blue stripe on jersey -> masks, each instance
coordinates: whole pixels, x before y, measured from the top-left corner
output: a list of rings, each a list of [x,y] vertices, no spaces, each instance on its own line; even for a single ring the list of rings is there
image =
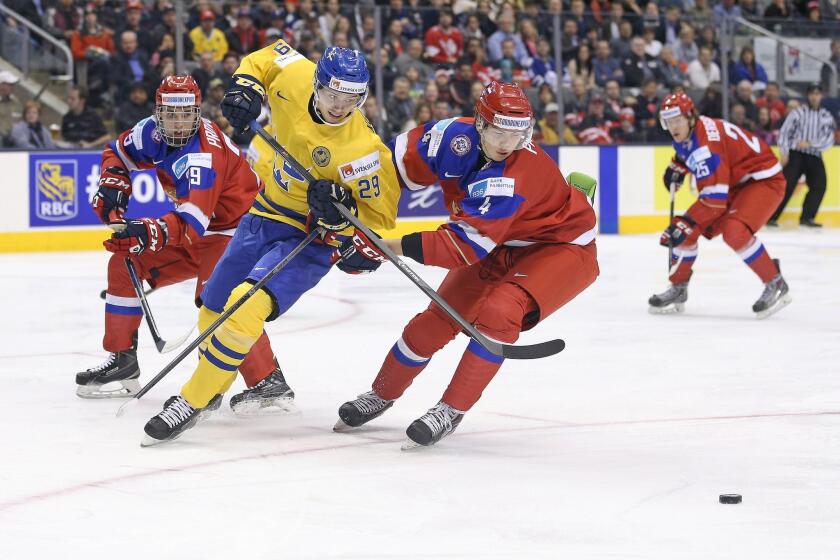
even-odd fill
[[[302,224],[306,224],[306,216],[292,210],[285,208],[274,203],[266,197],[264,191],[261,191],[262,199],[268,206],[268,208],[258,200],[255,199],[253,206],[256,210],[267,213],[277,213],[295,220]]]
[[[199,235],[204,236],[205,231],[204,227],[199,220],[190,214],[186,212],[176,211],[179,217],[189,224]]]
[[[106,303],[105,307],[106,313],[110,313],[122,315],[137,316],[143,316],[142,308],[138,306],[134,307],[123,306],[112,304]]]
[[[216,367],[225,371],[237,371],[238,365],[229,364],[225,362],[213,355],[212,351],[209,349],[204,353],[203,357]]]
[[[228,347],[219,341],[215,335],[211,339],[211,345],[222,354],[232,359],[240,360],[244,360],[246,354],[240,353]]]
[[[448,223],[449,227],[457,234],[460,239],[469,245],[480,259],[482,259],[490,253],[476,242],[472,241],[458,224],[454,223]]]
[[[708,199],[719,200],[726,200],[728,197],[728,193],[713,193],[705,194],[701,193],[699,197],[700,199],[704,199],[704,198]]]
[[[505,359],[490,352],[474,340],[470,340],[466,350],[485,360],[497,364],[501,364]]]
[[[519,193],[512,196],[502,196],[474,197],[464,198],[460,204],[465,213],[469,215],[488,220],[497,219],[504,219],[514,215],[525,200]]]

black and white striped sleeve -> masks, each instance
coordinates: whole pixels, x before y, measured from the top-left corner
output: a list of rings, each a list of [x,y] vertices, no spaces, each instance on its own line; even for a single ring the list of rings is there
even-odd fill
[[[821,109],[816,113],[812,127],[813,130],[809,131],[809,141],[813,149],[817,151],[822,152],[826,150],[834,144],[834,140],[835,122],[833,116],[825,109]]]
[[[802,108],[797,108],[788,115],[783,124],[780,130],[778,144],[780,150],[782,154],[787,154],[793,146],[797,143],[793,137],[798,129],[799,122],[802,116]]]

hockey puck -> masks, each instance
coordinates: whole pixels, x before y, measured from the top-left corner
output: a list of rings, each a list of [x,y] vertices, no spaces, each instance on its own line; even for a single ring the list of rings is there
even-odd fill
[[[742,496],[739,494],[723,494],[719,496],[719,502],[722,504],[738,504],[742,502]]]

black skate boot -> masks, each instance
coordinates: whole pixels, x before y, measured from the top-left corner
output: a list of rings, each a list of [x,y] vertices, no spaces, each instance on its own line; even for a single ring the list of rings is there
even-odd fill
[[[231,397],[229,405],[235,414],[245,416],[266,413],[285,413],[293,411],[294,392],[287,383],[279,366],[267,377],[253,387]]]
[[[77,396],[84,398],[117,398],[130,397],[138,392],[140,388],[139,381],[140,372],[135,349],[130,349],[125,351],[110,353],[104,363],[76,374]]]
[[[218,394],[210,400],[207,406],[201,409],[196,424],[197,424],[205,420],[214,412],[220,408],[223,400],[222,394]],[[171,396],[164,402],[164,409],[174,402],[179,396]]]
[[[144,427],[145,435],[140,445],[144,447],[155,445],[176,439],[186,430],[192,427],[201,420],[203,415],[219,408],[222,400],[222,395],[216,395],[205,408],[197,409],[191,406],[181,395],[169,398],[166,402],[162,412],[150,419]]]
[[[455,431],[465,414],[453,408],[441,400],[436,406],[432,408],[425,414],[415,421],[407,428],[406,433],[409,439],[401,446],[403,450],[413,449],[419,446],[430,446]]]
[[[340,407],[338,412],[340,419],[334,426],[334,431],[339,432],[347,431],[351,429],[359,427],[376,418],[382,414],[393,405],[394,401],[382,399],[373,391],[369,391],[360,395],[354,400],[346,402]]]
[[[665,292],[651,296],[648,301],[649,305],[649,312],[653,314],[663,314],[680,313],[684,311],[685,304],[688,294],[687,290],[688,282],[683,283],[672,284]]]
[[[757,315],[757,319],[763,319],[777,312],[786,306],[792,301],[792,297],[789,293],[789,288],[780,271],[780,264],[778,259],[773,259],[779,272],[775,277],[765,284],[764,290],[760,298],[753,304],[752,309]]]

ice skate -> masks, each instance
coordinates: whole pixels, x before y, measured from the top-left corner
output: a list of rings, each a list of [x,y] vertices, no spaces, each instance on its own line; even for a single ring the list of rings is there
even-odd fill
[[[781,274],[779,261],[774,259],[779,272],[775,277],[765,284],[764,290],[760,298],[753,304],[752,309],[756,314],[758,319],[764,319],[774,314],[786,306],[792,301],[792,297],[789,293],[789,287]]]
[[[209,413],[219,408],[222,400],[222,395],[217,395],[210,401],[206,407],[199,409],[192,407],[181,395],[169,398],[166,402],[163,411],[146,422],[144,429],[145,434],[140,446],[146,447],[155,445],[176,439],[185,431],[207,417]]]
[[[286,382],[282,372],[278,366],[269,376],[262,380],[253,387],[231,397],[229,405],[235,414],[243,416],[271,413],[288,413],[296,410],[293,404],[294,392]]]
[[[333,430],[337,432],[342,432],[351,430],[359,427],[376,418],[382,414],[393,405],[394,401],[382,399],[373,391],[369,391],[360,395],[354,400],[346,402],[340,407],[338,412],[340,419],[335,425]]]
[[[110,353],[107,359],[99,365],[76,374],[77,393],[79,397],[92,399],[105,398],[125,398],[130,397],[138,392],[140,388],[139,380],[140,373],[135,350],[131,349],[123,351]]]
[[[673,284],[664,292],[651,296],[648,301],[649,305],[649,312],[653,314],[665,314],[680,313],[684,311],[688,293],[687,290],[688,282],[684,283]]]
[[[406,431],[408,438],[402,445],[402,450],[408,450],[423,446],[431,446],[456,430],[463,418],[464,413],[453,408],[449,405],[441,401],[409,426]]]

